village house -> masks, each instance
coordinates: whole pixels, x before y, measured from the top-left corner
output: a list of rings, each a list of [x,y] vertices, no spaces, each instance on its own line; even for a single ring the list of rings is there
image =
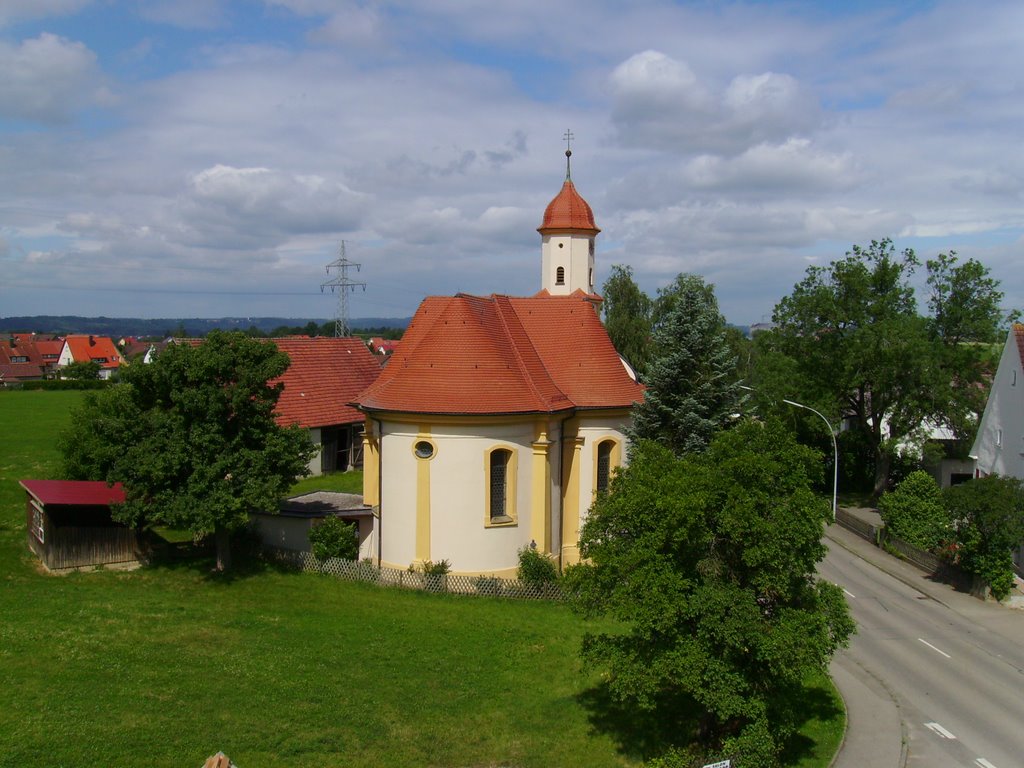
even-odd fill
[[[595,224],[592,210],[576,190],[567,170],[565,184],[545,210],[541,226],[541,291],[532,297],[457,295],[425,298],[380,377],[355,400],[365,417],[364,501],[377,512],[377,557],[382,565],[401,568],[430,561],[449,560],[454,573],[515,576],[520,548],[534,547],[563,566],[578,561],[579,531],[595,495],[607,488],[610,476],[626,455],[626,433],[632,405],[642,397],[642,388],[615,349],[598,316],[599,297],[594,294]]]
[[[109,337],[89,335],[69,335],[64,339],[64,343],[57,362],[57,367],[64,367],[74,362],[93,362],[99,364],[100,368],[99,374],[101,379],[110,379],[121,365],[121,355],[117,347]]]
[[[1024,325],[1015,323],[1009,331],[970,454],[976,478],[995,474],[1013,477],[1024,480]],[[1014,553],[1014,561],[1019,571],[1024,571],[1024,542]]]

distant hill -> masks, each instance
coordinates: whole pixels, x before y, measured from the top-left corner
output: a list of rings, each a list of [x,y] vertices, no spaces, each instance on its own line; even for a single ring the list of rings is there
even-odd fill
[[[162,337],[183,330],[186,336],[202,336],[214,329],[229,330],[245,330],[254,327],[265,333],[283,326],[304,326],[311,321],[319,325],[332,321],[326,318],[230,317],[216,319],[200,318],[172,318],[152,319],[66,316],[16,316],[0,318],[0,333],[27,332],[54,334],[90,334],[117,337],[127,336],[148,337]],[[406,328],[411,318],[357,318],[349,320],[353,330],[384,328]]]

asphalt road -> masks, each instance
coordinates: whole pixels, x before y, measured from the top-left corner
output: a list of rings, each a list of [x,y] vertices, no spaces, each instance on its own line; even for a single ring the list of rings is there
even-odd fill
[[[831,531],[830,552],[818,570],[821,576],[843,587],[859,630],[843,655],[843,664],[877,679],[895,702],[905,741],[903,751],[909,768],[1022,768],[1024,764],[1024,611],[1013,610],[959,593],[948,586],[930,581],[924,574],[844,531]]]

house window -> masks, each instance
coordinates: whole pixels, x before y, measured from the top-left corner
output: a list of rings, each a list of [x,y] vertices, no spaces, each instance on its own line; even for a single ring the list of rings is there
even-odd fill
[[[1017,373],[1015,369],[1013,372],[1012,370],[1012,377],[1011,386],[1015,386],[1017,381]]]
[[[10,363],[25,363],[29,362],[29,358],[26,356],[14,355],[10,357]]]
[[[592,258],[595,253],[595,242],[592,237],[589,241],[589,254]]]
[[[96,358],[92,358],[92,363],[93,362],[101,364],[106,364],[109,360],[105,357],[94,357]]]
[[[514,524],[516,520],[515,502],[516,496],[515,487],[516,460],[514,451],[503,448],[496,448],[487,453],[487,478],[488,484],[486,525],[497,525]]]
[[[31,503],[32,509],[31,532],[40,543],[45,543],[45,539],[43,517],[42,510],[39,504],[34,499]]]
[[[1003,439],[1003,431],[1001,428],[996,430],[996,439],[995,443],[997,447],[1001,447]]]
[[[599,494],[607,492],[609,486],[611,470],[612,452],[615,446],[613,440],[605,440],[598,444],[597,451],[596,478],[596,489]]]
[[[564,267],[560,266],[556,269],[556,285],[565,285],[565,271]]]

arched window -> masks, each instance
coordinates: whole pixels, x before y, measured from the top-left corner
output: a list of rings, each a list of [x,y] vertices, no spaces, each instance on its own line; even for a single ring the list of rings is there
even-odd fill
[[[610,440],[605,440],[598,444],[597,449],[596,474],[596,490],[599,494],[607,492],[609,486],[612,460],[612,453],[615,447],[614,441]]]
[[[497,448],[487,454],[488,491],[487,504],[487,524],[506,524],[515,522],[515,456],[512,450]]]
[[[565,267],[559,266],[556,270],[556,285],[565,285]]]

